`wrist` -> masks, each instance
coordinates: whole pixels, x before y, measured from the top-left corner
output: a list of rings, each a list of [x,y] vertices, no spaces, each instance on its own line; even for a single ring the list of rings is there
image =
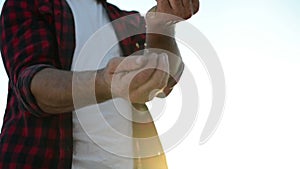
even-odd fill
[[[147,33],[161,34],[169,36],[174,36],[175,32],[175,22],[169,19],[172,18],[171,15],[163,13],[157,11],[157,6],[154,6],[148,11],[145,18],[146,24],[147,30],[146,28]]]
[[[111,86],[110,82],[109,77],[106,77],[104,68],[100,70],[98,70],[96,74],[95,87],[96,98],[98,103],[108,100],[112,98],[111,87]]]

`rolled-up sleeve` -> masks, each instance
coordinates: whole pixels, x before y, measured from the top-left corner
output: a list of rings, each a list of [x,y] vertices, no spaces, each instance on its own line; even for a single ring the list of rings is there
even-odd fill
[[[3,62],[10,81],[9,83],[18,99],[26,110],[36,116],[43,116],[48,115],[39,108],[34,97],[31,92],[30,87],[33,76],[39,71],[45,68],[56,67],[57,55],[56,51],[57,51],[53,26],[49,24],[35,6],[33,0],[23,1],[7,0],[3,7],[0,23],[1,40],[0,43]]]

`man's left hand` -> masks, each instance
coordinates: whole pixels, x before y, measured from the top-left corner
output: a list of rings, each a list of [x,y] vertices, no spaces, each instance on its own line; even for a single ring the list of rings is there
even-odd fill
[[[185,20],[190,18],[193,15],[199,11],[200,4],[199,0],[157,0],[157,7],[156,12],[164,13],[176,16]]]

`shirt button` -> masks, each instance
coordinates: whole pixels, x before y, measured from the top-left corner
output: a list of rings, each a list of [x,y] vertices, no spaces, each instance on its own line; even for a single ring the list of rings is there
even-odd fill
[[[136,42],[136,47],[139,48],[140,48],[139,44],[137,43]]]

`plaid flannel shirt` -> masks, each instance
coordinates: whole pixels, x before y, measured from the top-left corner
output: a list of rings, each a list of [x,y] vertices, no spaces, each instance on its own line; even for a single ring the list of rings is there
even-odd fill
[[[9,80],[9,85],[7,103],[0,139],[0,169],[66,169],[71,168],[72,160],[73,141],[72,134],[72,112],[56,115],[52,115],[45,113],[38,107],[35,99],[30,90],[30,85],[32,77],[39,71],[45,68],[50,67],[65,70],[70,70],[75,44],[75,37],[74,20],[70,9],[65,0],[6,0],[2,11],[0,23],[1,40],[0,42],[2,57]],[[121,39],[120,44],[124,56],[129,55],[138,50],[144,48],[145,36],[145,23],[143,18],[139,15],[135,15],[113,25],[118,37]],[[122,11],[109,3],[103,2],[111,21],[130,14],[136,14],[135,10],[130,12]],[[142,34],[126,37],[128,31],[140,32]]]

